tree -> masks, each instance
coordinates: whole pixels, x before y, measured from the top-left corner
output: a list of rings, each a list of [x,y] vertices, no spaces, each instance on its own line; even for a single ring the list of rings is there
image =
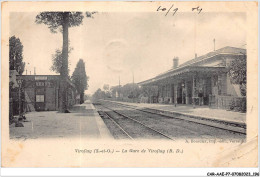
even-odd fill
[[[116,97],[119,92],[119,86],[112,86],[110,89],[110,90],[112,97]]]
[[[247,58],[245,54],[241,55],[243,56],[240,56],[236,59],[231,62],[229,68],[229,74],[231,78],[231,82],[234,84],[239,84],[240,86],[241,95],[246,96],[246,92],[247,74]]]
[[[97,90],[96,91],[92,96],[92,98],[95,100],[93,101],[100,99],[104,99],[105,95],[105,94],[104,90],[103,92],[100,88]]]
[[[9,38],[9,69],[12,70],[16,70],[21,76],[24,71],[25,65],[25,62],[23,62],[23,46],[19,38],[17,38],[14,36],[13,36]]]
[[[111,95],[110,88],[109,84],[104,84],[103,87],[103,89],[105,93],[105,97],[107,98],[111,98]]]
[[[55,54],[52,55],[52,65],[50,69],[51,70],[57,73],[57,74],[61,74],[62,60],[62,51],[60,49],[56,49]],[[73,51],[73,48],[69,48],[68,55],[71,51],[72,49]],[[68,65],[68,67],[68,73],[70,70]]]
[[[81,59],[80,59],[77,64],[75,69],[72,75],[72,81],[75,85],[77,90],[80,94],[80,104],[84,102],[84,92],[88,87],[88,83],[87,85],[88,78],[86,74],[85,68],[85,64],[83,60]]]
[[[67,112],[67,104],[66,100],[67,94],[67,89],[68,69],[68,36],[69,30],[68,32],[69,27],[78,26],[81,24],[84,17],[81,12],[40,12],[36,17],[36,23],[39,24],[43,23],[44,24],[48,26],[48,27],[52,33],[57,33],[58,29],[61,33],[62,31],[63,36],[62,55],[61,53],[62,59],[62,64],[60,70],[61,79],[60,88],[60,111],[63,112]]]
[[[36,16],[36,23],[38,24],[42,24],[42,23],[48,26],[48,27],[52,33],[57,33],[57,29],[58,30],[63,34],[62,57],[62,61],[61,72],[60,97],[60,111],[62,112],[66,112],[67,108],[67,104],[66,100],[67,90],[68,68],[68,31],[69,27],[79,26],[82,22],[84,17],[82,13],[83,12],[42,12]],[[93,18],[93,14],[97,13],[95,12],[86,12],[86,17],[89,18]]]
[[[109,84],[104,84],[103,89],[105,92],[109,91]]]
[[[148,97],[148,102],[152,102],[151,98],[154,97],[158,97],[158,86],[143,86],[142,88],[142,92],[143,96]]]
[[[121,91],[124,97],[133,98],[137,98],[139,96],[141,92],[139,86],[135,83],[129,83],[127,84],[126,84],[122,87]]]
[[[54,52],[56,53],[52,55],[52,65],[50,69],[51,70],[57,73],[57,74],[61,74],[62,58],[62,51],[59,49],[58,49]]]

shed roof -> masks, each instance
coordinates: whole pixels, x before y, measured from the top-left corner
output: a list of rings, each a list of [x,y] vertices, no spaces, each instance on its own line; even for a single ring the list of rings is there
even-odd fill
[[[164,78],[175,75],[177,73],[182,73],[182,70],[190,71],[190,69],[187,70],[187,68],[194,68],[194,67],[196,64],[197,63],[207,59],[211,58],[215,56],[224,54],[233,55],[246,55],[246,49],[238,48],[227,46],[226,47],[219,49],[215,51],[210,52],[206,54],[192,59],[180,65],[176,68],[173,68],[167,71],[160,74],[155,77],[139,83],[137,84],[141,84],[150,83],[156,80],[164,79]],[[201,69],[203,68],[212,69],[212,67],[201,67],[197,68],[196,66],[196,69]],[[223,67],[216,67],[214,68],[219,68],[223,71]]]
[[[240,55],[246,55],[246,49],[238,48],[227,46],[226,47],[218,49],[218,50],[210,52],[206,54],[196,58],[194,58],[180,65],[179,67],[185,66],[189,65],[194,64],[200,61],[217,55],[222,54],[230,54],[235,55],[233,54]]]

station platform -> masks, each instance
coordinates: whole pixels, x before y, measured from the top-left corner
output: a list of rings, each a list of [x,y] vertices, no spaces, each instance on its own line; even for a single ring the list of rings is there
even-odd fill
[[[179,115],[183,115],[188,117],[197,118],[211,119],[226,122],[244,125],[246,125],[246,113],[235,112],[233,111],[229,111],[221,109],[216,109],[210,108],[207,106],[198,106],[197,104],[195,108],[193,108],[193,105],[189,105],[177,104],[176,107],[172,104],[158,104],[150,103],[152,104],[146,103],[133,103],[125,102],[113,101],[111,102],[115,102],[123,104],[136,106],[140,108],[140,109],[144,109],[146,108],[160,111],[164,112],[168,112]]]
[[[106,126],[102,119],[97,112],[93,104],[88,101],[86,103],[79,105],[75,105],[71,110],[70,108],[71,113],[60,113],[56,111],[32,112],[26,113],[27,122],[22,122],[25,127],[17,127],[13,124],[10,125],[10,138],[19,139],[27,139],[50,138],[71,138],[94,139],[114,139],[110,132]]]

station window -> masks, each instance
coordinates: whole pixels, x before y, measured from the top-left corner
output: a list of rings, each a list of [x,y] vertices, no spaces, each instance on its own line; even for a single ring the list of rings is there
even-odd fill
[[[36,82],[36,86],[44,86],[44,82]]]
[[[44,102],[44,95],[36,95],[36,102]]]

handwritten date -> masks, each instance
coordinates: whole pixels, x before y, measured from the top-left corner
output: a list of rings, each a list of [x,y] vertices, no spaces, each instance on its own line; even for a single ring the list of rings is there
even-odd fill
[[[162,11],[162,12],[166,11],[165,16],[166,16],[170,13],[168,12],[172,12],[172,16],[174,16],[179,9],[176,7],[177,8],[172,8],[174,7],[174,3],[170,8],[166,9],[168,8],[160,6],[157,8],[157,11]],[[199,15],[202,10],[203,9],[199,7],[199,6],[191,9],[193,11],[197,11]]]

